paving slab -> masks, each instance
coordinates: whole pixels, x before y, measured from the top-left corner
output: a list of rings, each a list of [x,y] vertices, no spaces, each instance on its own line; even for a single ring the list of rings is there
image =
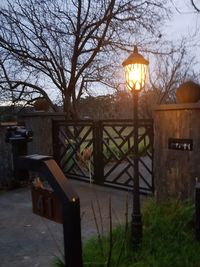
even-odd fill
[[[56,256],[60,256],[63,251],[63,236],[62,225],[53,222],[36,215],[32,213],[31,193],[29,188],[21,188],[15,190],[4,192],[0,192],[0,267],[50,267]],[[109,199],[111,199],[113,225],[122,224],[125,222],[126,201],[128,201],[129,219],[131,214],[132,204],[132,196],[131,192],[122,191],[101,186],[93,185],[73,180],[70,180],[70,183],[78,194],[80,198],[81,208],[81,222],[82,238],[83,242],[90,237],[97,235],[97,232],[94,220],[94,215],[91,206],[91,202],[94,205],[98,222],[100,226],[100,218],[101,218],[97,203],[99,203],[103,221],[103,229],[104,233],[109,232]]]

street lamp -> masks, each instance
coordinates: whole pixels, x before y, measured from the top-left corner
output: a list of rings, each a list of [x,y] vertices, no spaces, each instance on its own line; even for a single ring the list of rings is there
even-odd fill
[[[135,46],[133,51],[130,55],[122,64],[125,69],[126,84],[128,88],[131,92],[133,96],[133,115],[134,135],[133,156],[134,154],[133,161],[134,166],[133,185],[134,183],[133,192],[133,201],[132,224],[132,233],[133,243],[137,245],[139,244],[142,238],[142,218],[140,208],[140,203],[139,180],[139,151],[138,147],[139,143],[138,136],[138,100],[139,92],[144,88],[149,61],[148,61],[140,54],[138,52],[137,46]]]

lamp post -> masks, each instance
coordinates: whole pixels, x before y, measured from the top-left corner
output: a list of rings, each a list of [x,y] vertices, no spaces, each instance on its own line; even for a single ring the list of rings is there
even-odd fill
[[[142,238],[142,218],[140,208],[140,203],[139,180],[139,153],[138,147],[139,143],[138,136],[138,101],[139,93],[144,87],[146,78],[147,70],[149,62],[140,54],[138,52],[137,46],[135,46],[133,51],[130,55],[122,64],[125,69],[126,84],[128,88],[131,92],[133,96],[133,120],[134,130],[133,161],[134,168],[133,181],[133,200],[132,223],[132,234],[133,242],[136,246],[139,244]]]

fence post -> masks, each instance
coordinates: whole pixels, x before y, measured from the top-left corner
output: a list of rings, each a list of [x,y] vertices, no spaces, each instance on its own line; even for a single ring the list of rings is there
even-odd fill
[[[94,121],[93,129],[94,145],[94,149],[93,153],[94,159],[94,182],[97,184],[103,184],[104,182],[104,175],[103,156],[103,134],[102,125],[101,121]]]
[[[75,202],[71,202],[70,205],[63,205],[63,224],[64,242],[65,262],[65,266],[68,267],[83,267],[82,252],[81,236],[80,213],[80,203],[78,198]]]
[[[59,153],[60,155],[59,151],[60,147],[59,146],[59,122],[55,120],[52,120],[52,136],[53,152],[53,157],[59,166],[60,163],[59,160],[60,162]]]
[[[200,183],[197,183],[195,189],[195,234],[196,240],[200,241]]]

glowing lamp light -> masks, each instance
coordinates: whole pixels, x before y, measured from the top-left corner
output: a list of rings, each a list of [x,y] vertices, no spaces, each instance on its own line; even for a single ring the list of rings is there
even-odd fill
[[[147,60],[140,54],[138,52],[137,46],[134,46],[134,51],[130,55],[122,64],[125,69],[125,74],[126,84],[128,88],[131,91],[135,91],[133,90],[139,91],[144,87],[146,78],[147,71],[149,63],[149,61]]]

